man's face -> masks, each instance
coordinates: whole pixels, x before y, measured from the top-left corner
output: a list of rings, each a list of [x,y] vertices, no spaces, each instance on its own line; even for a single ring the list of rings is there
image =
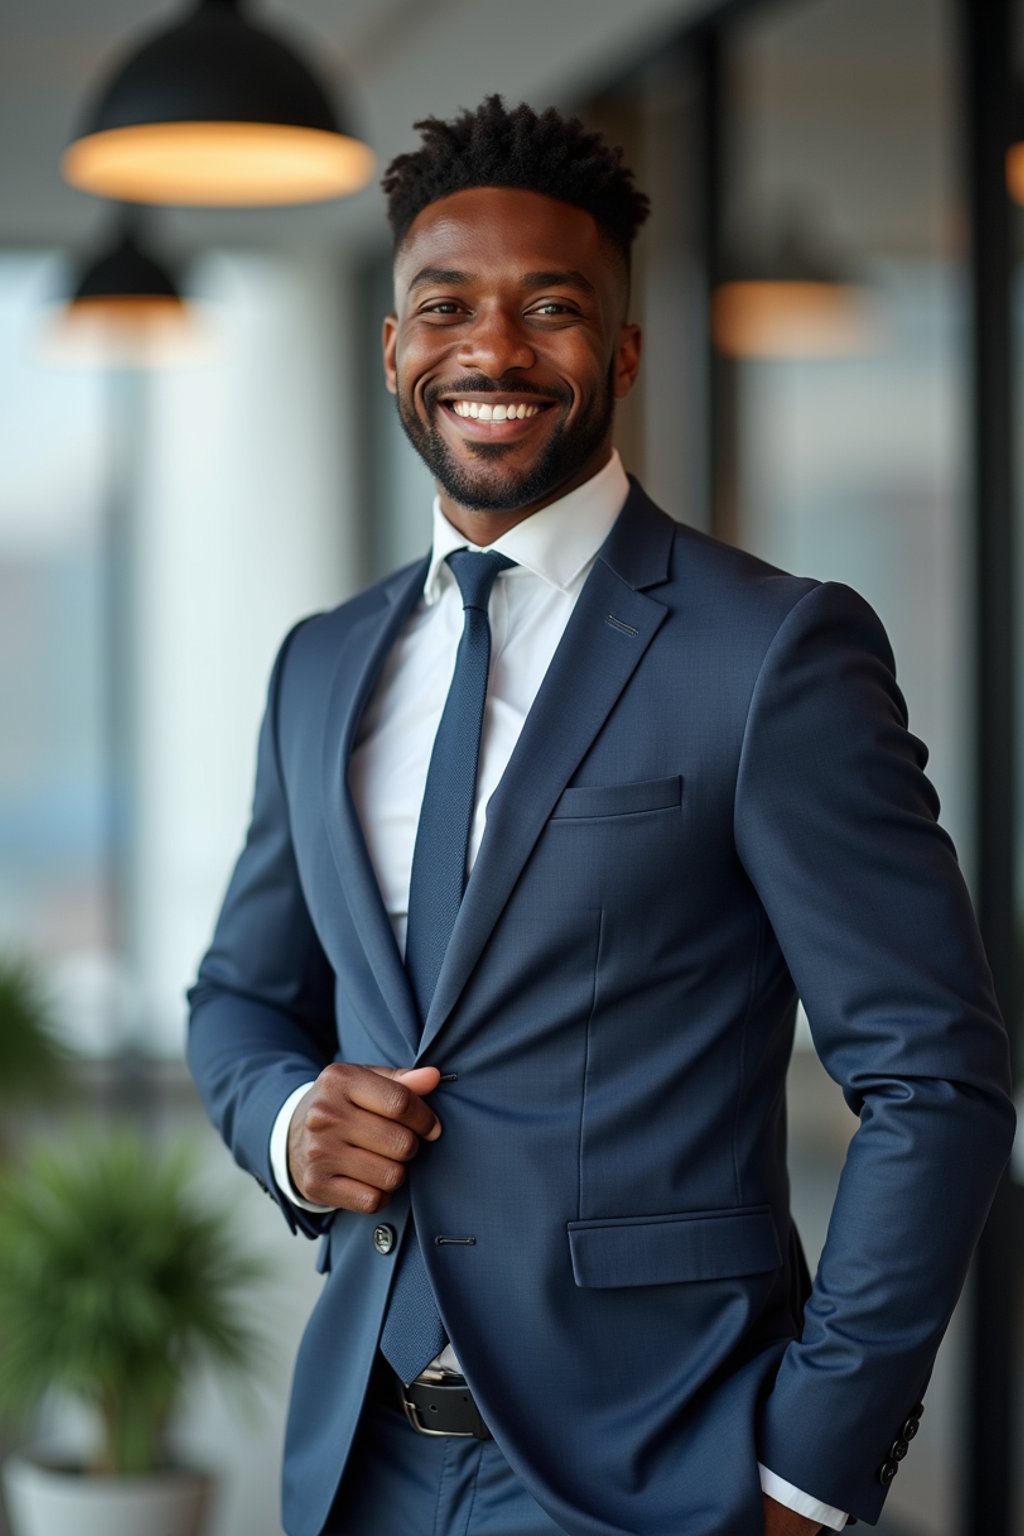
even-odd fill
[[[396,312],[384,322],[384,368],[406,434],[439,482],[444,510],[459,523],[458,509],[495,514],[493,536],[589,478],[609,458],[614,401],[630,392],[639,360],[639,329],[623,323],[627,276],[592,216],[577,207],[525,190],[486,187],[457,192],[430,205],[418,215],[399,250],[395,265]]]

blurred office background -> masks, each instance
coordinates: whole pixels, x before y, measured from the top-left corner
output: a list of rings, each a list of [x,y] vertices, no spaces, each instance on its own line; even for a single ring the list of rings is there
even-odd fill
[[[485,92],[576,110],[623,145],[655,207],[636,254],[635,311],[647,330],[643,383],[622,414],[618,441],[628,465],[671,513],[802,573],[847,581],[868,596],[889,628],[914,730],[930,744],[932,775],[974,893],[1015,1041],[1022,1035],[1018,982],[1024,921],[1024,776],[1015,773],[1024,703],[1021,651],[1024,294],[1021,218],[1006,190],[1002,161],[1024,93],[1024,4],[967,0],[745,0],[267,0],[252,10],[282,28],[346,97],[381,166],[413,141],[412,120],[474,104]],[[251,1413],[199,1377],[176,1432],[183,1448],[224,1473],[214,1536],[275,1536],[281,1431],[290,1357],[318,1286],[311,1246],[289,1238],[271,1206],[232,1167],[202,1118],[182,1068],[183,993],[203,949],[246,821],[257,724],[274,649],[297,616],[337,602],[426,546],[431,486],[398,430],[379,367],[380,320],[389,303],[389,248],[377,179],[353,197],[290,209],[161,209],[143,231],[202,315],[195,349],[168,367],[116,368],[54,348],[54,309],[80,262],[111,238],[115,209],[64,184],[57,165],[94,82],[141,24],[173,19],[181,0],[6,0],[0,18],[0,950],[39,962],[61,1027],[86,1064],[82,1093],[100,1108],[141,1107],[156,1137],[184,1129],[201,1145],[209,1187],[229,1196],[277,1267],[262,1304],[278,1361]],[[921,1433],[891,1491],[881,1530],[892,1536],[1009,1536],[1024,1529],[1020,1167],[1006,1185],[929,1391]],[[800,1034],[790,1083],[796,1207],[813,1263],[853,1121]],[[773,306],[814,278],[817,313],[773,324]]]

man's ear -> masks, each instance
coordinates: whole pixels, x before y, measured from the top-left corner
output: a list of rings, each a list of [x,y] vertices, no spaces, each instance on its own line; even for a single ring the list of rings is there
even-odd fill
[[[393,394],[397,394],[397,381],[395,363],[395,353],[398,323],[396,314],[389,314],[383,321],[382,342],[383,362],[386,387]]]
[[[624,399],[633,388],[638,373],[642,349],[642,330],[637,324],[623,324],[620,329],[613,367],[613,391],[616,399]]]

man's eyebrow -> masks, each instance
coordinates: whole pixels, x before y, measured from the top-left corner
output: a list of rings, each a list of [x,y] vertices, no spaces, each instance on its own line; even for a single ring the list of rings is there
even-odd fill
[[[409,285],[410,290],[420,286],[431,284],[454,285],[464,285],[470,281],[470,275],[464,271],[427,266],[421,269],[412,279]]]
[[[529,288],[552,287],[572,287],[591,297],[596,296],[596,287],[581,273],[573,269],[566,270],[552,270],[528,272],[522,278],[522,285]]]

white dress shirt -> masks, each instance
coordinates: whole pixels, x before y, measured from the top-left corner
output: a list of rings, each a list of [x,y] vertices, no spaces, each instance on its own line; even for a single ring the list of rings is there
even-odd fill
[[[463,627],[463,599],[446,557],[459,548],[477,549],[448,522],[434,498],[432,552],[422,596],[393,645],[361,719],[349,769],[349,785],[376,877],[400,952],[404,955],[412,855],[431,751],[452,676]],[[475,809],[468,856],[471,869],[483,838],[488,802],[500,780],[593,563],[628,495],[629,483],[615,451],[605,466],[583,485],[517,524],[489,546],[515,562],[514,568],[500,572],[490,598],[491,665],[482,731]],[[271,1164],[278,1186],[296,1206],[320,1214],[330,1209],[303,1200],[290,1181],[287,1158],[288,1130],[293,1112],[311,1084],[294,1090],[276,1117],[271,1139]],[[781,1503],[837,1531],[846,1526],[847,1515],[813,1499],[762,1466],[761,1488]],[[450,1344],[435,1363],[449,1370],[460,1371]]]

